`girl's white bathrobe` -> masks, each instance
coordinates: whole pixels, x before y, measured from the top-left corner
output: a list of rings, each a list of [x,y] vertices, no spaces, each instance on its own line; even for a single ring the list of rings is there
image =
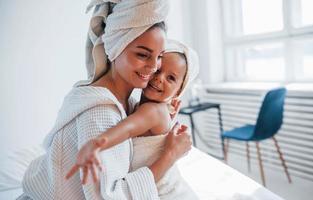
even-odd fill
[[[157,187],[159,196],[161,200],[195,200],[199,199],[195,193],[190,187],[180,174],[179,170],[175,163],[157,183]],[[134,154],[131,165],[132,170],[136,170],[145,165],[150,165],[154,163],[160,156],[164,151],[165,144],[166,140],[166,135],[158,135],[154,136],[140,137],[133,138],[133,144]]]

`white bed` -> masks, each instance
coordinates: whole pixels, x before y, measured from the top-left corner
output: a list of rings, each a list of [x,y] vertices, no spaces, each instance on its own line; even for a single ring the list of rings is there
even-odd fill
[[[227,200],[225,199],[234,200],[282,200],[282,198],[273,193],[251,179],[237,171],[226,165],[222,162],[206,154],[195,148],[194,148],[184,157],[177,162],[182,175],[188,183],[194,190],[201,200]],[[17,163],[14,156],[5,161],[4,165],[6,168],[2,166],[0,172],[0,199],[7,200],[15,199],[22,193],[22,189],[18,187],[18,183],[21,179],[22,174],[24,169],[20,168],[23,163]],[[34,154],[38,154],[38,147],[26,153],[23,151],[24,157],[33,157]],[[14,167],[19,168],[18,170],[14,170]]]

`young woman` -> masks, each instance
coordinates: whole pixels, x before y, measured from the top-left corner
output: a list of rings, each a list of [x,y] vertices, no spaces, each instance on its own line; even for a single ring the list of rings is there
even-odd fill
[[[114,127],[111,128],[94,139],[88,142],[79,150],[77,162],[68,173],[67,178],[70,178],[79,168],[83,168],[83,184],[86,183],[88,173],[91,173],[95,184],[98,180],[97,168],[101,170],[101,162],[98,154],[102,151],[120,143],[130,138],[133,138],[134,154],[131,165],[132,169],[135,170],[143,166],[150,165],[160,156],[165,147],[165,136],[171,128],[172,116],[171,102],[180,96],[186,86],[198,73],[198,60],[194,51],[180,43],[173,41],[169,41],[168,48],[163,54],[162,65],[149,82],[147,87],[143,90],[143,94],[135,112]],[[197,199],[197,197],[181,177],[176,167],[172,167],[163,178],[156,177],[158,191],[160,199]]]
[[[186,131],[181,130],[179,134],[171,132],[167,138],[167,148],[159,158],[149,166],[142,167],[129,173],[131,158],[133,154],[131,139],[125,141],[100,154],[101,162],[105,164],[107,170],[102,173],[103,178],[95,184],[93,183],[81,184],[82,175],[77,174],[68,181],[64,180],[65,175],[75,163],[78,150],[88,141],[96,137],[109,128],[114,126],[132,112],[133,102],[129,97],[133,89],[146,87],[151,76],[160,65],[162,53],[164,49],[165,35],[162,22],[167,14],[168,0],[145,0],[119,1],[115,0],[116,4],[107,3],[103,1],[91,1],[96,5],[91,23],[89,37],[87,44],[87,66],[89,77],[88,82],[79,82],[69,93],[65,98],[54,127],[45,140],[46,154],[34,160],[27,169],[23,179],[23,194],[19,199],[64,199],[68,200],[91,199],[158,199],[157,187],[154,179],[169,169],[171,165],[191,147],[181,140],[189,139]],[[105,53],[110,61],[111,65],[107,64]],[[83,86],[81,85],[91,83],[92,85]],[[148,55],[143,59],[142,54]]]

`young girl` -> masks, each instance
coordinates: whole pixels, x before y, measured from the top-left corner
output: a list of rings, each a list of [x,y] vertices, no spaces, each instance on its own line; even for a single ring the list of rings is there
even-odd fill
[[[102,170],[98,156],[99,151],[105,150],[130,138],[133,138],[133,143],[134,153],[131,165],[133,171],[143,166],[150,165],[156,161],[164,149],[166,133],[168,133],[171,127],[173,114],[178,111],[172,109],[171,102],[177,110],[179,106],[177,99],[185,89],[187,84],[197,75],[198,69],[197,56],[193,51],[182,44],[172,40],[168,42],[168,46],[163,56],[161,68],[155,74],[153,78],[149,81],[148,85],[143,91],[140,102],[135,112],[114,127],[109,129],[94,139],[86,143],[79,151],[76,163],[69,172],[66,178],[71,177],[80,167],[83,168],[83,184],[87,181],[89,169],[96,183],[98,178],[96,168]],[[174,166],[168,170],[162,178],[155,177],[157,184],[158,191],[160,199],[197,199],[197,197],[180,176],[178,169]],[[187,129],[183,125],[180,129]],[[179,128],[177,124],[175,128]]]

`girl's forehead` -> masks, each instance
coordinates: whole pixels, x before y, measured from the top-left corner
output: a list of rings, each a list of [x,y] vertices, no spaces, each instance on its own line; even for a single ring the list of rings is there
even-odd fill
[[[166,53],[163,55],[161,68],[171,70],[178,70],[184,72],[185,72],[187,68],[187,64],[186,61],[183,56],[178,53],[172,52],[168,53]]]

